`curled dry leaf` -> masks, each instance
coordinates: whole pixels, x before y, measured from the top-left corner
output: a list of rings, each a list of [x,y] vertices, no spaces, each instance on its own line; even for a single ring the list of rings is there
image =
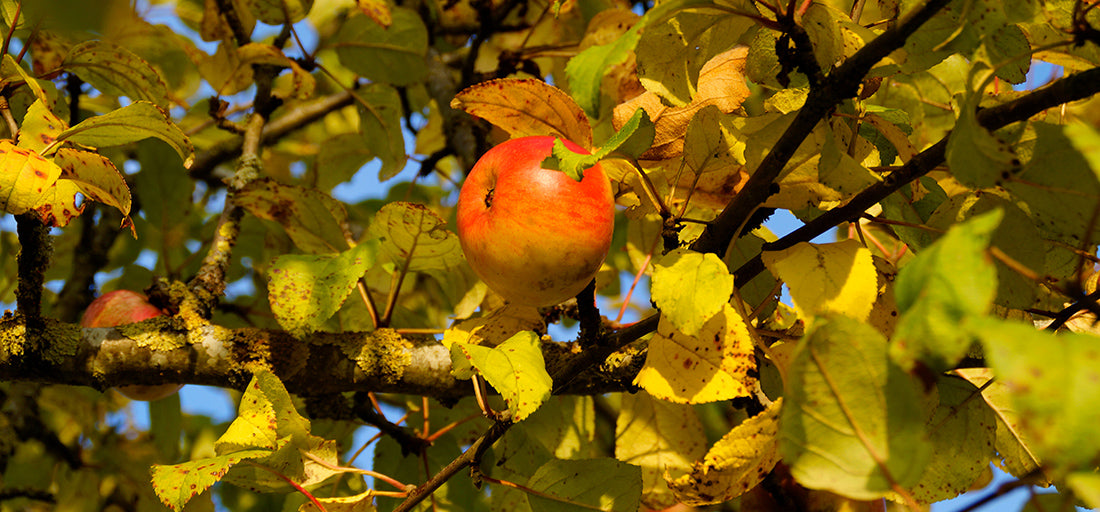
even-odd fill
[[[697,112],[708,105],[715,105],[726,115],[738,109],[750,93],[745,80],[744,71],[748,48],[744,46],[739,46],[715,56],[707,62],[700,71],[696,92],[690,104],[682,107],[671,107],[664,104],[655,92],[649,91],[617,106],[614,110],[613,123],[617,129],[623,125],[638,107],[644,109],[656,126],[656,135],[651,149],[642,155],[643,159],[660,160],[678,157],[683,153],[684,139],[688,124]]]
[[[452,108],[460,109],[485,120],[509,133],[511,137],[538,135],[553,135],[567,139],[587,149],[592,149],[592,131],[587,117],[581,108],[563,91],[538,79],[499,79],[480,83],[467,88],[457,94],[450,104]],[[633,110],[622,120],[628,120]]]

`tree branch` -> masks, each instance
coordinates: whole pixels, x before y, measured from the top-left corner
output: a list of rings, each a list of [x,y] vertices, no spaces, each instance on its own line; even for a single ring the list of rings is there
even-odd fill
[[[262,131],[261,146],[273,144],[289,134],[322,118],[331,112],[352,104],[354,96],[346,90],[318,100],[298,106],[267,124]],[[222,141],[196,155],[195,161],[188,171],[192,178],[210,183],[222,187],[221,177],[215,175],[214,171],[217,166],[241,155],[243,137],[234,137]]]
[[[759,205],[763,204],[772,193],[773,184],[797,149],[820,121],[841,101],[855,96],[859,85],[873,65],[903,45],[907,38],[944,6],[949,0],[930,0],[903,17],[897,25],[881,34],[849,58],[821,82],[821,86],[812,88],[803,108],[798,112],[788,128],[772,148],[739,193],[733,198],[693,245],[694,250],[722,255],[737,231]]]
[[[777,241],[765,244],[763,250],[774,251],[788,248],[800,242],[808,241],[841,223],[857,218],[867,209],[901,188],[924,175],[944,162],[948,135],[932,146],[919,153],[899,169],[893,172],[884,179],[859,193],[843,206],[828,211]],[[1014,122],[1022,121],[1047,109],[1066,103],[1086,98],[1100,92],[1100,68],[1095,68],[1056,81],[1045,87],[1007,103],[981,110],[977,114],[977,120],[986,129],[995,130]],[[759,254],[734,271],[735,281],[739,287],[746,283],[765,269],[762,260]]]
[[[27,343],[27,331],[21,317],[9,315],[0,320],[0,381],[28,381],[87,386],[103,390],[113,386],[185,383],[244,389],[252,375],[249,366],[258,362],[272,368],[291,392],[306,397],[353,391],[367,391],[423,395],[449,401],[473,394],[470,384],[453,378],[449,350],[432,337],[403,336],[388,328],[366,333],[315,333],[301,340],[283,331],[253,328],[229,329],[208,324],[188,330],[180,318],[160,318],[116,328],[89,328],[48,320],[44,330],[46,344]],[[591,368],[566,377],[555,373],[557,394],[594,394],[628,390],[641,364],[640,358],[628,359],[620,365],[596,369],[589,361],[603,362],[610,349],[581,351],[592,356],[580,359],[572,342],[542,344],[544,356],[550,368]],[[645,330],[633,326],[613,334],[607,346],[636,338]]]

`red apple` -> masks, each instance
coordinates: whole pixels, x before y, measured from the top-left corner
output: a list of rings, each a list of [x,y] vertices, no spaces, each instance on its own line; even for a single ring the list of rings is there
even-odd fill
[[[85,327],[113,327],[119,325],[138,322],[163,315],[162,311],[150,303],[144,295],[127,290],[117,290],[102,295],[93,301],[82,316],[81,325]],[[115,388],[125,396],[133,400],[152,401],[167,397],[179,390],[183,386],[179,384],[165,384],[150,386],[141,385],[123,386]]]
[[[490,288],[511,303],[534,306],[554,305],[575,296],[589,283],[602,264],[610,248],[614,223],[614,200],[608,178],[598,164],[586,170],[579,183],[562,172],[543,168],[541,162],[551,154],[555,136],[529,136],[506,141],[486,152],[476,164],[462,187],[458,203],[458,233],[462,248],[471,267]],[[586,152],[575,144],[565,140],[566,147],[578,153]]]

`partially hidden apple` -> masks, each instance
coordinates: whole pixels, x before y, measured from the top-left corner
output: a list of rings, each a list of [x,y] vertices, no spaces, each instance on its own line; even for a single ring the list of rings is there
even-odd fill
[[[147,298],[142,294],[127,290],[116,290],[102,295],[91,302],[82,317],[81,325],[85,327],[110,327],[147,320],[164,314],[160,309],[148,302]],[[181,388],[181,384],[141,385],[121,386],[116,389],[125,396],[133,400],[150,401],[157,400],[170,396]]]
[[[551,154],[555,136],[528,136],[509,140],[490,149],[476,163],[461,189],[457,211],[458,233],[462,248],[472,269],[494,291],[511,303],[533,306],[554,305],[575,296],[589,283],[601,266],[610,248],[614,224],[614,200],[608,178],[598,164],[586,170],[581,181],[576,181],[561,171],[544,169],[541,162]],[[573,152],[587,153],[570,141],[563,142]]]

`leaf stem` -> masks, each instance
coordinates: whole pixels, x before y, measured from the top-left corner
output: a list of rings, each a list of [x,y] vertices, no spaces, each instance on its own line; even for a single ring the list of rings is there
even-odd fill
[[[509,481],[496,479],[482,473],[482,479],[491,483],[519,490],[525,493],[572,506],[573,507],[597,511],[608,512],[614,510],[610,508],[603,508],[573,501],[562,497],[549,494]]]
[[[365,475],[384,482],[396,488],[407,492],[411,486],[404,484],[397,480],[384,474],[369,470],[332,464],[304,450],[299,450],[303,456],[328,469],[335,471]]]
[[[262,469],[276,476],[284,481],[291,486],[297,491],[302,494],[308,499],[322,512],[328,512],[321,502],[307,490],[287,476],[279,472],[272,468],[254,462],[250,460],[244,460],[243,462],[257,468]]]

